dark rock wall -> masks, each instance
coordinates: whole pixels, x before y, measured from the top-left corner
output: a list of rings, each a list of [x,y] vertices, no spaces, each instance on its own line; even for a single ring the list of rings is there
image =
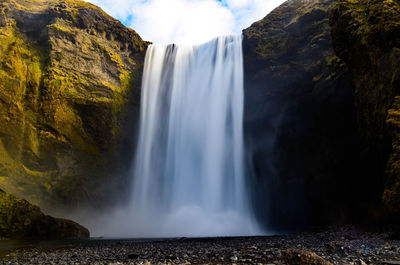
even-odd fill
[[[368,196],[377,200],[382,197],[385,211],[389,216],[400,220],[400,122],[400,107],[399,103],[400,89],[400,0],[377,0],[355,1],[343,0],[334,7],[330,20],[332,28],[333,43],[338,56],[344,60],[349,67],[355,87],[355,102],[357,113],[358,131],[362,144],[362,159],[365,170],[364,181],[374,184],[374,188],[368,190]]]
[[[359,188],[363,178],[357,171],[359,167],[358,155],[359,145],[356,135],[356,125],[352,83],[346,65],[334,52],[330,36],[329,14],[336,1],[332,0],[313,1],[303,0],[289,0],[266,17],[244,31],[245,101],[245,132],[250,170],[253,177],[250,182],[257,213],[270,228],[298,228],[302,225],[314,225],[335,222],[351,222],[355,216],[354,212],[363,198],[359,198],[363,192]]]

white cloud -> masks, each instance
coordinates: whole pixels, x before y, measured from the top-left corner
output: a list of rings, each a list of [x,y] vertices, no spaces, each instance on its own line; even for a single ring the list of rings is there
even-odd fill
[[[220,1],[216,0],[88,0],[91,2],[103,8],[106,12],[120,20],[126,25],[131,27],[139,33],[143,39],[162,44],[175,43],[189,43],[191,44],[205,42],[216,36],[236,33],[238,34],[254,22],[261,19],[286,0],[224,0]]]
[[[134,7],[135,17],[131,27],[136,29],[144,39],[150,40],[156,43],[162,43],[166,44],[171,42],[180,43],[197,43],[206,41],[216,36],[220,35],[229,34],[233,32],[235,25],[235,20],[231,12],[220,3],[214,0],[151,0],[146,3]]]

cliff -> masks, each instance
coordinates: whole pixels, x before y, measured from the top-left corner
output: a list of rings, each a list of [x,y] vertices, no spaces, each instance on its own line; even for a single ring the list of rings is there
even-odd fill
[[[398,67],[400,63],[400,4],[398,0],[367,0],[363,1],[341,0],[290,0],[243,32],[245,83],[245,134],[250,172],[248,181],[251,188],[258,217],[264,219],[269,228],[299,228],[299,225],[322,224],[340,222],[358,222],[382,217],[382,201],[386,213],[395,218],[400,217],[400,84]],[[73,208],[84,205],[97,206],[110,201],[115,193],[122,197],[131,185],[124,175],[129,169],[135,142],[134,127],[138,112],[141,73],[147,45],[135,31],[127,28],[95,6],[79,0],[2,0],[0,7],[0,187],[11,193],[27,199],[47,210],[60,206]]]
[[[381,197],[387,214],[392,217],[400,219],[400,115],[400,74],[399,70],[400,62],[400,2],[396,0],[375,0],[357,1],[343,0],[334,7],[330,20],[332,27],[333,42],[338,56],[344,60],[350,69],[355,87],[355,103],[357,111],[358,130],[362,144],[363,164],[376,185],[373,195]]]
[[[400,2],[396,0],[339,1],[329,0],[289,0],[263,19],[244,31],[245,89],[246,96],[245,119],[246,139],[249,149],[249,162],[253,177],[250,181],[255,192],[254,198],[259,214],[270,227],[282,228],[295,227],[300,223],[307,225],[350,222],[371,223],[400,220],[400,174],[399,167],[400,157],[399,102],[400,84],[399,76],[400,54]]]
[[[9,192],[28,199],[48,209],[63,205],[74,207],[85,204],[100,204],[108,200],[115,190],[123,194],[126,181],[122,176],[129,164],[133,142],[131,141],[133,130],[128,125],[127,118],[136,116],[140,88],[141,70],[147,45],[135,31],[127,28],[94,5],[78,0],[7,0],[0,2],[0,180],[0,186]]]
[[[362,181],[362,175],[358,174],[359,164],[358,160],[359,152],[352,82],[346,65],[335,53],[332,45],[329,15],[336,1],[332,0],[289,0],[243,32],[245,83],[245,132],[249,155],[248,160],[254,178],[250,181],[255,192],[254,199],[260,217],[264,219],[270,228],[299,228],[299,225],[320,224],[335,222],[351,222],[359,210],[361,192],[358,187]]]
[[[17,198],[0,190],[0,238],[5,239],[58,239],[81,238],[89,238],[89,232],[87,229],[72,221],[44,215],[41,211],[40,208],[31,204],[25,200]]]

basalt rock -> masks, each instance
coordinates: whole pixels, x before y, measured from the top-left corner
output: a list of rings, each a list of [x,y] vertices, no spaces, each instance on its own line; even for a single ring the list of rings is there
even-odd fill
[[[312,252],[303,250],[293,249],[288,249],[285,253],[285,261],[290,265],[304,264],[305,265],[333,265],[333,264],[325,260],[316,254]]]
[[[37,239],[58,239],[81,238],[89,238],[89,231],[80,225],[72,221],[53,217],[45,215],[41,212],[40,208],[31,204],[25,200],[20,199],[1,190],[0,191],[0,237],[10,239],[28,239],[32,238]]]
[[[127,28],[94,5],[78,0],[8,0],[0,2],[0,179],[0,186],[9,192],[28,199],[48,209],[61,205],[77,206],[100,203],[110,200],[110,196],[117,190],[122,194],[127,182],[122,176],[126,171],[131,157],[133,129],[128,126],[127,117],[137,118],[140,89],[141,70],[147,45],[135,31]]]
[[[329,19],[330,12],[336,1],[332,0],[289,0],[243,32],[244,65],[245,75],[245,132],[249,155],[248,160],[254,177],[251,182],[258,215],[265,220],[269,227],[282,228],[299,227],[299,225],[316,224],[352,220],[352,214],[358,209],[359,196],[362,192],[357,186],[363,177],[357,174],[358,164],[358,146],[353,98],[353,88],[348,70],[344,62],[336,55],[331,42]]]
[[[367,172],[365,179],[374,179],[375,189],[367,196],[381,197],[385,208],[390,217],[400,220],[400,92],[400,0],[376,0],[356,1],[344,0],[335,5],[330,18],[330,23],[332,27],[332,37],[335,49],[338,55],[347,65],[351,72],[355,88],[355,100],[358,128],[362,144],[362,160]]]

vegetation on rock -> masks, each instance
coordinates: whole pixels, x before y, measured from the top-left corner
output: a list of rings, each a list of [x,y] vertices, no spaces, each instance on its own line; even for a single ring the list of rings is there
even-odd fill
[[[0,237],[10,239],[27,239],[31,238],[40,239],[56,239],[79,238],[89,238],[89,231],[85,228],[74,222],[69,220],[54,218],[43,214],[40,210],[40,208],[31,204],[25,200],[17,198],[0,190]]]
[[[245,136],[251,154],[248,158],[254,178],[250,179],[254,193],[254,199],[259,217],[267,219],[269,227],[298,227],[302,223],[348,222],[363,218],[362,211],[380,217],[381,199],[388,213],[396,218],[400,216],[400,0],[290,0],[244,31],[245,107]],[[0,188],[30,200],[47,210],[62,205],[76,206],[109,201],[114,191],[125,192],[128,180],[120,176],[128,170],[134,143],[131,139],[134,131],[127,119],[137,120],[142,66],[147,45],[135,31],[127,28],[94,5],[78,0],[3,0],[0,6]],[[44,216],[37,207],[0,191],[1,215],[1,236],[19,238],[35,236],[51,237],[56,233],[61,237],[70,237],[65,232],[71,228],[78,237],[87,237],[85,230],[72,223]],[[45,226],[53,227],[50,233],[41,229]]]
[[[136,32],[127,28],[94,5],[78,0],[8,0],[0,2],[0,125],[0,186],[16,195],[24,197],[48,209],[60,204],[74,206],[81,205],[87,202],[105,202],[114,190],[126,186],[126,180],[118,177],[127,169],[125,161],[130,159],[129,147],[132,130],[127,127],[127,112],[136,113],[140,89],[139,85],[145,50],[148,44],[141,39]]]
[[[332,27],[332,36],[335,49],[339,57],[343,59],[350,69],[355,87],[355,101],[359,131],[363,148],[363,164],[371,177],[370,178],[375,180],[375,188],[370,196],[381,197],[383,192],[383,202],[388,214],[400,220],[400,115],[400,106],[399,102],[400,86],[400,2],[396,0],[368,0],[362,1],[342,0],[333,9],[330,20]]]
[[[289,0],[244,31],[244,58],[246,103],[245,108],[245,129],[247,145],[251,150],[250,160],[254,177],[252,181],[257,211],[268,223],[270,227],[282,228],[297,227],[302,224],[318,224],[341,221],[352,222],[353,212],[358,209],[357,187],[361,181],[362,176],[357,176],[358,150],[353,99],[353,89],[347,68],[343,61],[336,55],[331,42],[329,15],[336,0]]]
[[[333,0],[289,0],[263,19],[244,31],[245,89],[247,100],[245,111],[247,139],[252,152],[251,162],[255,177],[256,201],[268,202],[264,216],[274,216],[269,224],[287,226],[291,223],[298,224],[300,220],[307,223],[383,221],[384,209],[391,216],[400,220],[400,73],[400,2],[396,0],[337,1]],[[265,209],[263,204],[258,209]]]

